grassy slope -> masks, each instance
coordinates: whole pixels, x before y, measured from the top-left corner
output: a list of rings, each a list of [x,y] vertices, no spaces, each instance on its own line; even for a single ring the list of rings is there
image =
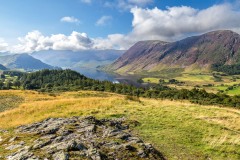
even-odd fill
[[[24,99],[23,96],[20,96],[17,94],[18,95],[14,94],[10,93],[12,92],[8,93],[10,92],[1,91],[0,94],[0,112],[10,109],[17,107],[22,103]]]
[[[142,102],[127,100],[125,96],[114,94],[98,92],[75,92],[63,93],[54,97],[53,95],[41,94],[31,91],[4,91],[4,94],[16,94],[14,95],[25,97],[25,101],[17,108],[0,113],[0,128],[11,128],[19,125],[31,123],[42,120],[49,117],[61,117],[82,116],[93,115],[99,118],[125,117],[131,120],[136,120],[141,123],[133,129],[138,134],[146,141],[151,143],[169,159],[207,159],[208,156],[212,159],[240,159],[240,111],[235,109],[223,108],[212,106],[201,106],[184,102],[148,99],[141,99]],[[0,144],[0,155],[3,150]]]

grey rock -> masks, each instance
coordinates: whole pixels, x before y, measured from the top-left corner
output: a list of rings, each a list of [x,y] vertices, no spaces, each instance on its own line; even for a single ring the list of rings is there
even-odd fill
[[[51,143],[51,141],[50,140],[46,141],[42,141],[38,139],[39,140],[34,141],[35,144],[34,144],[32,148],[34,149],[38,149],[42,148],[47,145]]]
[[[87,156],[91,158],[93,160],[101,160],[101,156],[99,152],[96,148],[90,148],[87,152]]]
[[[143,141],[137,137],[131,137],[131,136],[127,138],[127,140],[132,142],[133,143],[142,143]]]
[[[139,157],[143,158],[147,157],[147,155],[145,151],[143,150],[139,150],[137,154],[138,154]]]
[[[0,128],[0,133],[7,133],[9,131],[1,129]]]
[[[15,131],[16,135],[15,137],[11,138],[6,146],[6,150],[13,152],[6,157],[10,160],[35,159],[43,159],[66,160],[78,157],[85,159],[99,160],[104,159],[149,159],[153,160],[164,159],[159,152],[155,150],[151,144],[146,144],[139,138],[132,135],[128,124],[125,124],[124,119],[120,119],[108,120],[109,119],[98,120],[94,117],[88,117],[84,118],[78,117],[74,117],[70,118],[50,118],[40,122],[28,125],[18,127]],[[33,135],[30,141],[28,137],[28,142],[22,141],[22,134],[23,135]],[[16,140],[21,140],[17,145]],[[26,145],[31,142],[30,146]]]
[[[16,145],[11,145],[5,148],[7,150],[13,150],[21,147],[23,145],[18,144]]]
[[[25,143],[26,142],[22,141],[21,142],[17,144],[10,145],[4,149],[8,150],[12,150],[22,147]]]
[[[11,155],[7,156],[7,160],[18,160],[31,159],[29,158],[34,159],[30,157],[33,157],[33,153],[29,152],[29,150],[25,149],[27,150],[22,149],[22,150],[17,151],[19,152],[14,153]]]
[[[10,139],[9,142],[13,142],[19,137],[14,137]]]
[[[68,160],[69,158],[68,154],[63,152],[58,152],[54,154],[52,158],[54,159],[52,160]]]

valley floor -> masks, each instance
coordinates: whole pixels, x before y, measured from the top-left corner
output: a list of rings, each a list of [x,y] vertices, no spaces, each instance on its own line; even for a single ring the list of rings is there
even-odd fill
[[[0,112],[0,129],[11,129],[20,125],[34,123],[50,117],[62,117],[85,116],[93,115],[98,118],[115,118],[124,117],[131,121],[133,125],[135,134],[138,134],[144,141],[152,144],[168,159],[214,159],[218,160],[225,159],[240,159],[240,110],[231,108],[222,108],[215,106],[202,106],[190,103],[186,101],[176,101],[149,99],[143,98],[138,99],[110,93],[84,91],[74,92],[70,92],[55,94],[44,94],[32,91],[1,91],[0,96],[9,96],[6,100],[0,102],[0,110],[3,106],[5,111]],[[6,110],[8,106],[4,104],[12,101],[11,109]],[[0,155],[4,151],[3,146],[0,141]],[[13,103],[13,100],[19,96],[19,100]]]
[[[166,74],[164,78],[160,75],[154,77],[152,76],[145,76],[145,78],[142,78],[143,82],[146,83],[159,84],[160,79],[161,80],[167,82],[163,85],[169,85],[167,86],[171,87],[179,89],[187,89],[200,88],[204,89],[209,92],[215,93],[220,92],[233,96],[236,95],[240,95],[240,77],[239,75],[227,76],[221,76],[219,75],[215,77],[210,73],[182,73],[181,75],[173,77],[168,77]],[[183,83],[175,84],[170,84],[168,83],[171,78]]]

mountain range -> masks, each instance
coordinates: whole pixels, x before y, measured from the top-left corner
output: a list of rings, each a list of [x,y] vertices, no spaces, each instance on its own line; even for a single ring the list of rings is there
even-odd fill
[[[101,66],[107,66],[102,68],[107,71],[111,71],[119,73],[132,73],[136,74],[140,73],[159,72],[164,71],[170,72],[174,71],[185,72],[208,72],[212,70],[212,66],[218,66],[235,65],[240,63],[240,35],[234,32],[227,30],[220,30],[211,32],[198,36],[189,37],[179,41],[173,42],[165,42],[157,40],[147,41],[142,41],[138,42],[125,52],[121,50],[91,50],[74,52],[72,51],[54,51],[52,50],[35,52],[31,54],[18,54],[12,55],[12,54],[0,56],[0,64],[4,65],[0,67],[3,69],[9,68],[10,69],[22,69],[28,71],[46,69],[53,69],[53,66],[76,69],[77,68],[95,69]]]
[[[165,42],[156,40],[154,41],[142,41],[138,42],[134,45],[128,50],[119,58],[113,63],[104,68],[105,70],[112,71],[120,73],[130,73],[153,72],[167,70],[176,69],[187,72],[198,71],[210,71],[212,65],[216,64],[221,65],[232,65],[240,63],[240,35],[234,32],[227,30],[221,30],[219,31],[215,31],[204,34],[203,35],[190,37],[179,41],[173,42]]]
[[[96,69],[96,67],[103,65],[111,64],[113,62],[123,54],[125,52],[122,50],[84,50],[75,52],[71,51],[59,51],[49,50],[47,51],[41,51],[32,53],[31,56],[44,62],[51,65],[56,66],[67,68],[92,68]]]
[[[29,71],[45,69],[52,69],[60,67],[78,69],[76,68],[96,69],[98,66],[110,64],[116,60],[118,58],[125,52],[121,50],[91,50],[74,52],[72,51],[61,51],[49,50],[47,51],[43,51],[35,52],[31,54],[15,54],[5,53],[0,56],[0,65],[1,63],[0,69],[2,70],[6,70],[7,68],[12,69],[22,69],[26,71]],[[56,66],[58,67],[53,67]]]
[[[45,69],[52,69],[57,68],[50,65],[46,64],[39,60],[34,58],[31,56],[27,54],[16,54],[12,55],[12,54],[10,55],[0,56],[0,64],[2,64],[5,68],[12,69],[21,69],[27,71],[31,71]]]

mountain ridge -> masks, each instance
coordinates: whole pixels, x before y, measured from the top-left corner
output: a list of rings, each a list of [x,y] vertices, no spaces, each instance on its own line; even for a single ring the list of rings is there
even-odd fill
[[[27,71],[39,70],[44,69],[52,69],[56,68],[41,61],[37,59],[36,59],[28,54],[24,53],[22,54],[17,54],[2,56],[0,56],[0,64],[2,64],[6,67],[10,69],[23,69]]]
[[[0,64],[0,70],[7,70],[7,69],[4,65]]]
[[[95,68],[101,65],[111,64],[113,62],[123,54],[123,51],[119,50],[86,50],[75,52],[67,50],[65,51],[47,50],[49,51],[41,51],[32,53],[31,56],[44,62],[45,63],[55,66],[63,67],[68,68],[80,67]]]
[[[121,73],[126,73],[131,72],[138,73],[144,71],[150,72],[159,71],[166,69],[173,68],[178,69],[182,69],[186,71],[196,70],[207,71],[211,70],[211,65],[218,63],[222,65],[230,65],[235,64],[240,62],[240,35],[232,31],[228,30],[220,30],[206,33],[199,36],[194,36],[190,37],[174,42],[150,41],[142,41],[138,42],[134,45],[112,64],[104,68],[105,70],[109,70]]]

